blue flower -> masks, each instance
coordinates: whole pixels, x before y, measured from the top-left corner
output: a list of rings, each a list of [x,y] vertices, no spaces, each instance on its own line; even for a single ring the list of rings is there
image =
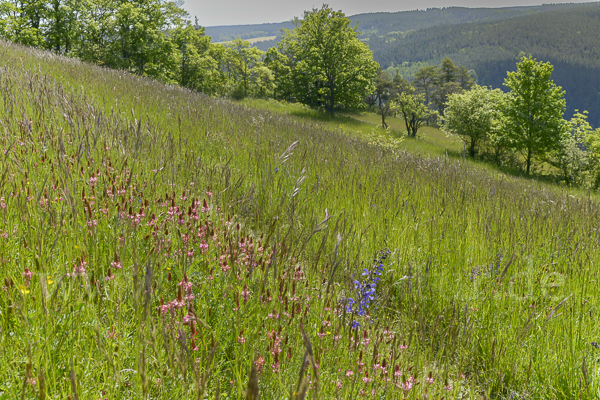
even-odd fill
[[[347,299],[347,304],[346,308],[347,312],[352,312],[352,309],[355,302],[352,298],[348,298],[350,299]]]
[[[362,281],[356,280],[353,281],[356,294],[356,301],[352,298],[347,298],[346,309],[349,312],[359,316],[364,316],[366,315],[371,304],[375,303],[377,299],[377,294],[376,289],[381,280],[378,276],[381,276],[385,266],[383,262],[387,257],[389,250],[384,250],[380,252],[379,258],[375,259],[373,267],[369,268],[364,268],[360,274],[367,279]],[[355,319],[352,323],[352,328],[356,329],[361,326]]]

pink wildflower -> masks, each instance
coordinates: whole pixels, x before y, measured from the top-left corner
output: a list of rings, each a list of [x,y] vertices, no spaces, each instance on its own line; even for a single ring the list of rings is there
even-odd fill
[[[33,273],[27,268],[25,268],[23,273],[22,274],[27,284],[29,284],[31,280]]]
[[[265,361],[260,355],[255,362],[255,364],[257,367],[258,373],[262,373],[262,371]]]

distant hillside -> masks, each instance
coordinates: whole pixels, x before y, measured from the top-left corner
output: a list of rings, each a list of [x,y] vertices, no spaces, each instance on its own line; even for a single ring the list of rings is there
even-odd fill
[[[376,34],[386,34],[392,32],[404,32],[421,29],[433,26],[439,26],[457,24],[469,22],[482,22],[502,20],[519,16],[572,7],[572,4],[554,4],[550,5],[523,7],[495,8],[465,8],[461,7],[433,8],[417,11],[367,13],[350,16],[353,25],[359,22],[359,28],[365,36]],[[245,39],[267,36],[279,35],[282,28],[293,29],[295,25],[290,21],[285,22],[247,25],[211,26],[206,28],[206,34],[212,37],[213,42],[227,41],[238,38]]]
[[[374,52],[374,58],[384,67],[404,65],[409,75],[414,72],[421,63],[437,64],[447,55],[456,63],[476,71],[478,83],[501,88],[507,71],[514,70],[520,54],[531,54],[539,60],[550,61],[555,67],[553,79],[567,91],[567,119],[571,116],[575,109],[590,111],[590,122],[596,127],[600,126],[600,39],[600,2],[579,4],[559,4],[525,7],[495,8],[464,8],[460,7],[434,8],[421,11],[359,14],[349,17],[354,25],[358,22],[362,40],[366,41]],[[280,38],[280,28],[293,29],[295,24],[290,21],[282,23],[212,27],[206,28],[206,34],[212,37],[213,42],[224,41],[239,37],[245,39],[277,35],[276,39],[256,43],[256,47],[265,50],[275,45]]]
[[[213,42],[224,42],[239,38],[245,40],[259,37],[274,36],[279,35],[282,28],[289,29],[293,29],[295,25],[290,21],[287,22],[247,25],[240,25],[220,26],[206,27],[206,35],[211,37]]]
[[[590,111],[590,121],[596,126],[600,126],[600,39],[600,3],[593,3],[560,10],[556,10],[489,23],[474,23],[432,27],[392,39],[371,37],[369,44],[374,53],[374,58],[385,68],[393,64],[398,65],[407,62],[427,62],[436,63],[447,56],[459,64],[475,70],[480,84],[501,87],[507,70],[513,70],[520,54],[531,54],[539,60],[551,62],[555,67],[553,79],[567,91],[567,118],[577,109]]]
[[[354,15],[350,17],[353,23],[359,23],[359,28],[365,37],[375,34],[379,35],[393,33],[405,32],[422,29],[434,26],[442,26],[473,22],[490,22],[503,20],[525,15],[530,15],[553,10],[559,10],[572,7],[574,4],[550,4],[552,5],[498,8],[467,8],[463,7],[431,8],[424,10],[420,10],[390,13],[371,13]]]

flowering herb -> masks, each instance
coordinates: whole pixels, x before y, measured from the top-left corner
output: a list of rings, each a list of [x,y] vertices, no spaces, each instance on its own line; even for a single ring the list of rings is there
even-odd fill
[[[377,301],[377,287],[381,280],[380,277],[385,267],[384,262],[390,253],[389,249],[384,249],[379,252],[379,256],[374,259],[374,265],[370,268],[363,269],[362,274],[362,281],[354,279],[354,286],[355,296],[347,299],[346,304],[346,311],[357,316],[363,317],[367,315],[369,307]],[[362,325],[355,318],[352,322],[352,328],[356,329]]]

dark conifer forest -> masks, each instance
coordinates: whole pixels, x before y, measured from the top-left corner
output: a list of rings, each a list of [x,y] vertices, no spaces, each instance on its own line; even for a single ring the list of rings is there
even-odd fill
[[[600,4],[594,3],[564,9],[560,9],[493,22],[473,23],[431,27],[409,33],[404,36],[391,34],[376,36],[368,36],[368,42],[376,60],[385,68],[391,65],[418,62],[438,63],[445,57],[449,57],[456,63],[476,71],[478,84],[501,88],[507,71],[515,70],[515,61],[522,55],[526,54],[554,65],[553,80],[566,90],[567,115],[572,114],[575,109],[590,111],[590,122],[596,126],[600,125],[600,33]]]

